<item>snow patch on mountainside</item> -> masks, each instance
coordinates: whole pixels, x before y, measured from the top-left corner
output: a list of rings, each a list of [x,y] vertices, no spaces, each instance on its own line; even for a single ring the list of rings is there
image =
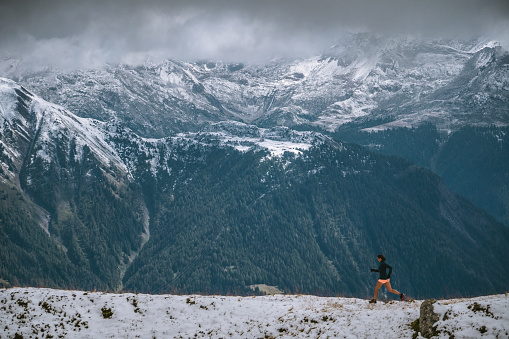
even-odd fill
[[[259,148],[268,150],[272,156],[281,156],[286,152],[290,152],[296,154],[300,154],[324,138],[322,134],[310,132],[298,132],[285,127],[278,127],[266,129],[233,121],[229,121],[211,125],[203,131],[198,133],[184,133],[178,134],[175,138],[181,138],[193,140],[205,140],[204,143],[211,142],[233,147],[238,150],[244,152]]]
[[[17,86],[15,82],[9,79],[0,78],[0,113],[2,118],[7,120],[10,122],[17,117],[15,110],[17,104],[16,95],[13,90],[12,92],[13,87]]]
[[[352,298],[319,297],[307,295],[283,295],[248,297],[224,296],[121,294],[29,288],[0,289],[0,337],[13,337],[17,334],[27,338],[34,336],[76,338],[102,338],[111,337],[134,338],[192,338],[258,338],[262,337],[279,338],[326,338],[331,337],[354,338],[411,338],[415,333],[417,338],[423,338],[411,328],[411,324],[419,318],[421,301],[408,302],[392,301],[369,304],[367,300]],[[440,316],[436,326],[440,338],[449,338],[452,334],[456,338],[503,338],[509,335],[509,298],[503,295],[437,301],[435,311]]]

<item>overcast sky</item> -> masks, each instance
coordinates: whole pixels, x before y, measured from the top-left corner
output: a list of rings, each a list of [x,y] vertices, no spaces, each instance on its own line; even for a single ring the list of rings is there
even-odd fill
[[[22,55],[27,62],[41,65],[58,66],[92,66],[107,62],[137,62],[148,57],[190,60],[257,61],[276,57],[295,56],[306,56],[318,53],[335,43],[345,32],[368,31],[386,34],[408,34],[433,37],[453,37],[484,36],[497,40],[509,50],[509,0],[257,0],[78,0],[0,0],[0,55]]]

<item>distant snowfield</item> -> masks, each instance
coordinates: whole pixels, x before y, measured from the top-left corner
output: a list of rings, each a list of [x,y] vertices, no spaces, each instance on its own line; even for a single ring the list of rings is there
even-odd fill
[[[369,304],[367,300],[352,298],[319,297],[306,295],[285,295],[246,297],[224,296],[121,294],[29,288],[0,289],[0,338],[14,338],[17,333],[24,338],[226,338],[412,338],[414,332],[410,326],[419,316],[421,301],[409,302],[392,301]],[[452,333],[455,338],[509,338],[509,298],[506,294],[467,299],[440,300],[435,307],[435,311],[440,314],[440,320],[437,324],[437,329],[440,333],[439,338],[449,338]]]

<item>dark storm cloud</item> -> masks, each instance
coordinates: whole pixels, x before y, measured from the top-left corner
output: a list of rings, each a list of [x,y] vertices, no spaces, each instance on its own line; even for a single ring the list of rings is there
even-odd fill
[[[316,52],[330,45],[346,31],[370,31],[384,34],[405,33],[437,37],[487,35],[504,43],[509,43],[509,1],[473,0],[353,0],[343,1],[321,0],[306,1],[302,0],[224,0],[212,1],[200,0],[174,1],[152,0],[139,1],[127,0],[104,0],[76,1],[62,0],[16,1],[4,0],[0,5],[0,54],[23,55],[24,59],[34,64],[44,65],[77,66],[94,65],[106,62],[135,62],[143,60],[148,55],[158,58],[244,60],[253,60],[284,56],[302,56]]]

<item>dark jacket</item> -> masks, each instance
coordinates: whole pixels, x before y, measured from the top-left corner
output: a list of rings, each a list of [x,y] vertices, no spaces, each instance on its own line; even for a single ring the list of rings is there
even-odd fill
[[[392,272],[392,267],[385,262],[386,261],[381,261],[377,270],[373,269],[372,270],[372,271],[377,272],[379,272],[380,277],[379,279],[385,280],[390,278],[390,276]],[[387,274],[387,269],[389,269],[389,271]]]

